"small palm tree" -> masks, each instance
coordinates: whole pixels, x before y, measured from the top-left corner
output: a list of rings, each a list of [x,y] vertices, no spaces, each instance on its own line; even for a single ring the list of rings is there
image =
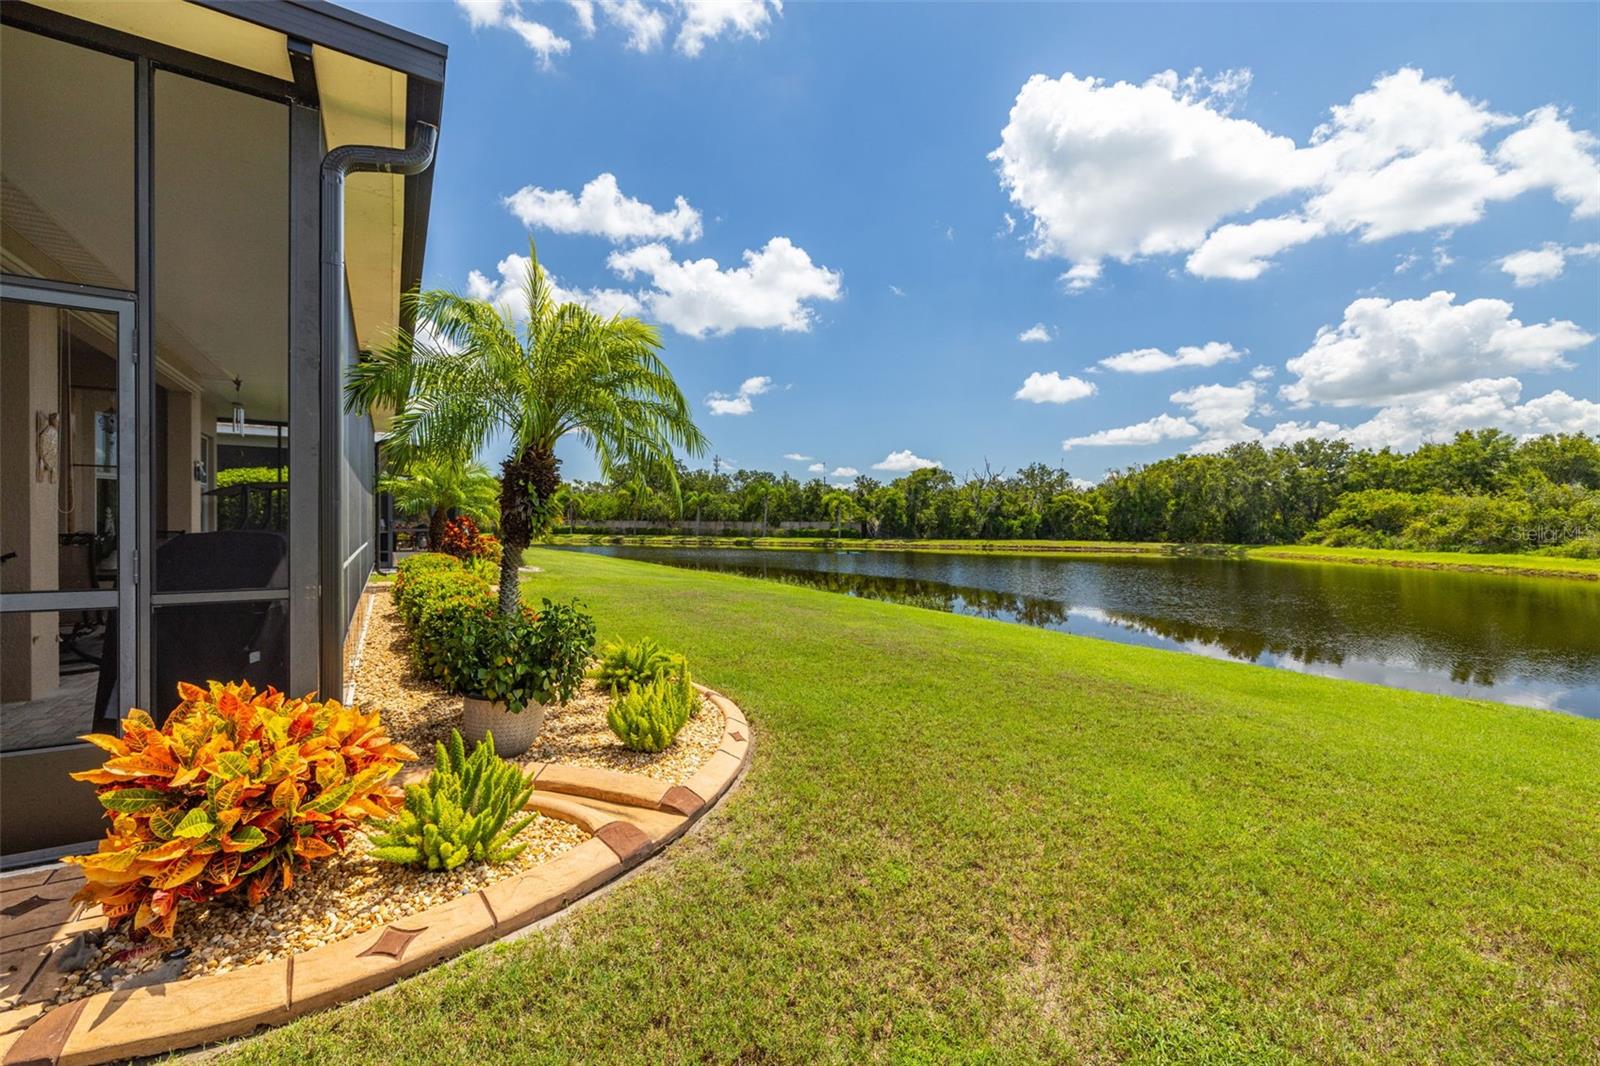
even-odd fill
[[[841,533],[841,525],[844,521],[853,520],[859,512],[855,499],[849,493],[839,489],[832,489],[824,495],[821,502],[825,513],[832,517],[834,536],[838,537]]]
[[[762,536],[766,536],[768,531],[768,519],[770,503],[775,493],[775,486],[766,481],[755,481],[750,483],[746,489],[746,498],[752,502],[759,502],[761,506],[761,530]]]
[[[380,479],[378,489],[391,495],[396,509],[401,514],[426,516],[428,520],[430,544],[436,548],[441,541],[448,512],[453,509],[471,518],[481,526],[491,527],[497,522],[499,483],[484,465],[475,461],[427,457],[414,460],[404,471],[387,475]]]
[[[656,328],[628,316],[603,317],[577,304],[558,302],[530,240],[528,265],[521,287],[520,316],[505,315],[493,304],[439,289],[418,292],[406,298],[417,324],[352,369],[346,403],[352,410],[387,404],[397,411],[388,445],[403,463],[418,454],[474,454],[497,433],[510,437],[510,453],[503,462],[500,491],[501,563],[499,607],[507,615],[519,610],[518,570],[525,548],[551,524],[561,481],[555,447],[562,438],[573,435],[589,449],[606,478],[623,469],[659,472],[676,493],[674,446],[699,455],[707,445],[676,382],[657,353],[662,345]]]
[[[678,516],[680,529],[683,516],[692,511],[694,516],[695,530],[696,535],[700,532],[701,511],[708,494],[703,492],[692,491],[682,496]]]

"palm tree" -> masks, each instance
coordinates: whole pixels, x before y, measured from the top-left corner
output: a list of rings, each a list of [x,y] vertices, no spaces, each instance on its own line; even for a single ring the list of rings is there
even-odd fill
[[[392,495],[397,512],[408,515],[422,515],[428,517],[430,545],[437,549],[443,534],[448,512],[453,509],[471,518],[481,526],[493,526],[497,520],[499,483],[484,465],[472,460],[462,461],[431,456],[416,459],[404,471],[386,475],[379,481],[378,490]]]
[[[642,475],[635,474],[618,486],[617,493],[629,513],[625,518],[630,518],[636,528],[643,523],[645,510],[653,501],[656,495]],[[681,494],[676,497],[681,509],[682,498]]]
[[[825,513],[831,515],[833,522],[835,539],[841,535],[841,522],[853,519],[859,510],[853,497],[849,493],[839,489],[832,489],[824,495],[821,502]]]
[[[680,529],[683,516],[692,510],[694,515],[695,533],[700,534],[701,507],[709,494],[699,491],[691,491],[681,497],[678,517]]]
[[[759,502],[761,506],[761,530],[762,536],[766,536],[768,531],[768,518],[771,499],[775,494],[776,488],[770,481],[762,480],[753,480],[747,486],[745,490],[746,499],[751,503]]]
[[[588,448],[606,478],[621,470],[658,471],[677,495],[674,446],[699,455],[707,445],[679,388],[658,353],[661,343],[657,329],[629,316],[603,317],[575,303],[557,303],[532,241],[516,317],[490,303],[442,290],[421,291],[406,297],[416,324],[352,369],[346,404],[353,410],[386,404],[397,411],[388,445],[402,462],[418,454],[475,454],[493,435],[509,436],[511,452],[501,465],[500,516],[502,546],[499,607],[507,615],[519,610],[518,568],[527,545],[550,526],[561,481],[555,444],[570,434]]]

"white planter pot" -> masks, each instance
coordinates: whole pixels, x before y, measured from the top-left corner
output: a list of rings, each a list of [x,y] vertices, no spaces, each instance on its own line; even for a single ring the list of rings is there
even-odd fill
[[[493,733],[495,753],[503,758],[522,754],[530,748],[543,728],[545,714],[545,705],[532,702],[516,713],[510,712],[504,703],[468,696],[463,698],[463,738],[470,747]]]

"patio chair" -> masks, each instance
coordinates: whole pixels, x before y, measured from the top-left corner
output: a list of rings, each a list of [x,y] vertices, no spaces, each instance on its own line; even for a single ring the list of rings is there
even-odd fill
[[[154,717],[175,705],[177,683],[184,680],[204,685],[207,680],[246,681],[257,687],[286,687],[288,670],[288,601],[276,600],[158,606],[154,614]],[[260,589],[285,588],[289,545],[283,533],[254,530],[229,530],[181,535],[159,546],[156,555],[155,592],[211,591],[223,588]],[[115,656],[103,656],[96,699],[97,720],[114,718],[120,706]],[[117,620],[114,615],[108,627],[107,648],[115,648]]]

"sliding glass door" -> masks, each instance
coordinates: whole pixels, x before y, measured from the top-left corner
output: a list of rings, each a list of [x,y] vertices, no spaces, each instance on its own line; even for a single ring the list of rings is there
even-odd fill
[[[129,707],[145,708],[160,722],[176,706],[179,681],[235,680],[301,693],[317,689],[319,572],[317,170],[322,150],[319,112],[295,96],[295,85],[152,44],[31,5],[0,5],[0,131],[0,304],[0,866],[22,865],[100,836],[104,820],[91,788],[66,776],[98,761],[97,750],[75,739],[91,731],[115,731]]]
[[[8,857],[98,835],[101,811],[90,786],[73,783],[65,775],[99,761],[96,750],[76,740],[85,732],[115,730],[138,673],[134,629],[129,623],[136,616],[135,487],[132,441],[136,432],[132,296],[9,278],[0,284],[0,852]]]

